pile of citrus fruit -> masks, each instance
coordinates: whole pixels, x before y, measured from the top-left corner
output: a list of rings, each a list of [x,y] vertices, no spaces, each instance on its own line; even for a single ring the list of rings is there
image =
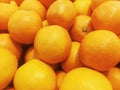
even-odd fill
[[[0,90],[120,90],[120,0],[0,0]]]

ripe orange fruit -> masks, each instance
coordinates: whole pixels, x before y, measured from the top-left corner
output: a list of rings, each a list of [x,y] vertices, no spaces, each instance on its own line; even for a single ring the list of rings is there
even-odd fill
[[[0,3],[9,3],[11,1],[9,0],[0,0]]]
[[[78,14],[81,15],[81,14],[86,15],[90,15],[91,13],[91,6],[92,0],[76,0],[73,2],[76,8]]]
[[[113,89],[114,90],[120,90],[120,68],[118,67],[114,67],[112,68],[108,71],[107,75],[106,75],[108,79],[109,79],[112,85]]]
[[[97,6],[98,6],[104,2],[107,1],[111,1],[109,0],[92,0],[91,7],[93,11]]]
[[[8,25],[7,27],[9,19],[12,14],[17,10],[18,10],[18,8],[15,2],[13,1],[9,2],[11,3],[0,3],[0,30],[5,30],[5,32],[8,28]]]
[[[48,7],[56,0],[39,0],[46,8],[50,8]]]
[[[107,1],[101,4],[97,7],[95,8],[92,14],[92,18],[91,21],[93,26],[95,30],[100,29],[104,29],[109,30],[117,34],[120,34],[120,24],[119,26],[120,20],[119,21],[120,13],[120,1],[114,0],[115,1],[109,0],[111,1]]]
[[[8,49],[14,53],[18,59],[21,57],[22,51],[22,45],[13,40],[8,33],[4,33],[0,34],[0,47],[3,47]]]
[[[0,48],[0,74],[1,72],[0,77],[0,90],[4,90],[5,87],[8,86],[8,85],[12,80],[17,69],[18,65],[18,61],[16,57],[12,52],[5,48]]]
[[[112,32],[107,30],[96,30],[98,31],[94,31],[87,34],[82,41],[80,47],[80,57],[82,64],[95,69],[101,71],[106,71],[118,64],[120,61],[120,40],[118,36]]]
[[[8,24],[8,30],[9,32],[11,37],[16,41],[23,44],[32,44],[35,36],[36,34],[42,26],[42,22],[41,17],[38,15],[39,14],[33,11],[21,10],[19,10],[17,11],[11,16],[9,21]]]
[[[27,10],[31,10],[36,12],[41,16],[42,20],[44,20],[46,15],[46,7],[45,9],[44,4],[43,6],[39,0],[24,0],[20,5],[20,9]]]
[[[89,26],[91,25],[90,20],[91,22],[91,17],[90,17],[86,15],[78,15],[80,16],[76,16],[74,23],[71,30],[70,29],[70,33],[72,40],[73,40],[81,42],[85,35],[91,31],[93,29]]]
[[[97,90],[95,89],[100,90],[113,90],[112,87],[111,83],[110,82],[103,74],[99,72],[86,67],[86,68],[84,67],[80,67],[82,68],[77,68],[72,70],[66,74],[61,82],[59,90]]]
[[[52,64],[58,63],[65,60],[68,56],[70,52],[71,44],[71,39],[67,31],[67,30],[60,26],[56,25],[52,25],[50,26],[44,27],[38,31],[38,32],[35,38],[34,43],[34,47],[37,53],[39,58],[47,63]]]
[[[62,26],[68,30],[72,25],[75,17],[76,17],[77,13],[77,12],[72,2],[73,1],[67,0],[56,0],[48,9],[46,17],[47,20],[50,25],[58,25]]]
[[[62,80],[66,74],[67,73],[61,70],[58,71],[56,71],[57,83],[57,88],[54,90],[59,90],[59,86],[60,86]]]
[[[52,68],[48,65],[41,61],[37,59],[32,59],[34,60],[31,60],[19,67],[16,73],[13,81],[15,89],[16,90],[55,90],[56,86],[56,75]]]
[[[67,72],[75,68],[82,66],[81,59],[80,61],[79,53],[80,43],[78,42],[73,41],[72,44],[70,53],[68,57],[65,61],[61,62],[61,66],[63,70]]]

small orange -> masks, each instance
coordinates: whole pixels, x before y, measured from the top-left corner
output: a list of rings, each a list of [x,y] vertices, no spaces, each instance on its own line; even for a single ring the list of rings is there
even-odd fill
[[[5,32],[8,28],[8,25],[7,27],[9,19],[12,14],[17,10],[18,10],[18,8],[17,4],[13,1],[9,2],[11,3],[0,3],[0,30],[5,30]]]
[[[109,79],[112,85],[113,89],[114,90],[120,90],[120,68],[118,67],[114,67],[112,68],[108,71],[107,75],[106,75],[108,79]]]
[[[8,30],[10,34],[11,37],[16,41],[23,44],[32,44],[34,40],[34,38],[36,34],[42,26],[42,20],[38,13],[37,13],[33,11],[23,10],[19,10],[17,11],[11,16],[9,21],[8,24]]]
[[[91,23],[90,24],[91,19],[92,18],[86,15],[79,15],[77,16],[76,17],[74,23],[71,30],[70,29],[70,33],[72,40],[73,40],[81,42],[85,35],[90,32],[92,31],[92,27],[90,27]]]
[[[54,90],[59,90],[59,87],[62,80],[66,74],[67,73],[61,70],[57,71],[56,71],[57,83],[57,88]]]
[[[80,43],[75,41],[73,41],[72,44],[70,53],[68,57],[65,61],[61,62],[61,66],[63,70],[67,72],[75,68],[79,67],[83,66],[82,65],[79,54]]]
[[[20,9],[27,10],[31,10],[36,12],[41,16],[42,20],[44,20],[46,15],[46,7],[45,9],[44,4],[43,6],[39,0],[24,0],[20,5]]]
[[[56,75],[52,68],[50,66],[43,62],[37,59],[32,59],[34,60],[31,60],[19,67],[14,77],[13,83],[14,83],[15,90],[55,90],[56,86]]]
[[[38,0],[47,8],[49,8],[50,5],[55,1],[57,0]]]
[[[114,33],[110,31],[106,30],[95,30],[97,31],[93,31],[87,34],[82,41],[80,47],[80,57],[82,64],[95,69],[101,71],[106,71],[118,64],[120,61],[120,40],[118,36]]]
[[[12,80],[17,69],[18,65],[18,61],[15,55],[9,50],[5,48],[0,48],[0,74],[1,72],[0,77],[0,90],[4,90],[4,88],[8,86],[8,85]]]
[[[72,42],[68,32],[67,31],[67,30],[60,26],[56,25],[49,25],[51,26],[44,27],[39,30],[35,38],[34,43],[34,47],[37,53],[39,58],[47,63],[52,64],[58,63],[65,60],[68,56],[70,52],[71,46],[71,42]]]
[[[109,80],[101,73],[95,70],[93,70],[89,68],[85,67],[80,67],[82,68],[76,68],[70,71],[66,74],[62,80],[60,85],[59,90],[113,90],[112,87],[112,86]]]
[[[22,45],[13,40],[8,33],[4,33],[0,34],[0,47],[3,47],[8,49],[14,53],[18,59],[20,59],[22,52]]]
[[[98,7],[95,8],[92,14],[91,21],[94,29],[96,30],[100,29],[104,29],[109,30],[117,34],[120,34],[120,24],[119,26],[120,22],[119,18],[120,16],[120,1],[118,0],[109,0],[111,1],[106,1],[98,6]]]
[[[76,9],[73,4],[72,1],[68,0],[56,0],[48,9],[46,17],[47,20],[50,25],[59,25],[67,29],[67,30],[72,26],[75,16],[76,18],[77,13]]]

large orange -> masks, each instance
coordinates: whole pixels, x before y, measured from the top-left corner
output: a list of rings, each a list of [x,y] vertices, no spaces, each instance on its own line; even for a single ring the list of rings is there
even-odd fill
[[[72,26],[75,16],[76,18],[77,12],[72,2],[73,1],[67,0],[56,0],[48,9],[46,17],[47,20],[50,25],[56,25],[54,24],[62,26],[68,30],[68,29]]]
[[[110,82],[103,74],[97,71],[93,70],[89,68],[81,67],[82,68],[77,68],[72,70],[66,74],[61,82],[59,90],[113,90],[112,87],[111,83]]]
[[[24,0],[20,5],[20,9],[27,10],[31,10],[36,12],[40,15],[43,20],[45,19],[46,13],[46,9],[41,3],[39,0]]]
[[[67,30],[60,26],[56,25],[52,25],[50,26],[44,27],[38,31],[38,32],[35,38],[34,43],[34,47],[37,53],[39,58],[44,61],[50,64],[54,64],[65,60],[68,56],[70,52],[71,46],[71,39],[68,32],[67,31]]]
[[[61,62],[61,66],[63,70],[67,72],[75,68],[79,67],[83,66],[82,65],[79,54],[80,43],[75,41],[73,41],[72,44],[70,53],[68,57],[65,61]]]
[[[89,67],[93,68],[100,71],[106,71],[110,69],[110,68],[115,66],[115,65],[119,63],[120,59],[120,40],[118,36],[112,32],[107,30],[96,30],[98,31],[94,31],[87,34],[84,38],[81,43],[80,50],[80,54],[81,62],[85,65]]]
[[[17,69],[18,65],[18,61],[16,57],[12,52],[5,48],[0,48],[0,74],[1,72],[0,77],[0,90],[4,90],[5,87],[8,86],[8,85],[12,80]]]
[[[34,39],[34,38],[36,34],[42,26],[42,20],[38,13],[37,13],[33,11],[23,10],[19,10],[17,11],[11,16],[9,21],[8,24],[8,30],[9,32],[11,37],[16,41],[23,44],[29,44],[33,43]]]
[[[57,0],[38,0],[47,8],[49,8],[50,5],[55,1]]]
[[[52,68],[43,62],[37,59],[33,59],[19,67],[16,73],[13,81],[15,89],[16,90],[55,90],[56,86],[56,75]]]
[[[22,45],[13,40],[8,33],[4,33],[0,34],[0,47],[3,47],[8,49],[14,53],[18,59],[21,57],[22,51]]]
[[[113,89],[114,90],[120,90],[120,68],[118,67],[114,67],[112,68],[108,71],[107,75],[106,75],[108,79],[109,79],[112,85]]]
[[[120,24],[119,26],[120,21],[119,16],[120,18],[120,1],[116,0],[109,0],[111,1],[106,1],[98,6],[98,7],[95,8],[92,14],[92,18],[91,21],[93,26],[95,30],[98,29],[106,29],[111,31],[117,34],[120,34]]]
[[[72,40],[73,40],[81,42],[85,35],[91,31],[92,31],[91,22],[90,24],[91,19],[92,18],[86,15],[79,15],[77,16],[76,17],[74,23],[71,30],[70,29],[70,33]]]
[[[8,25],[7,27],[9,19],[12,14],[17,10],[18,10],[18,8],[17,4],[13,1],[9,2],[11,3],[0,3],[0,30],[5,30],[5,32],[8,28]]]

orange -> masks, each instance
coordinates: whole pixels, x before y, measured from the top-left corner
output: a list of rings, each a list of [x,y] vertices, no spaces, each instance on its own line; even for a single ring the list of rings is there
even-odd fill
[[[79,15],[83,14],[84,15],[90,15],[91,13],[91,6],[92,0],[76,0],[73,2]]]
[[[38,0],[47,8],[49,8],[50,5],[55,1],[57,0]]]
[[[20,9],[27,10],[31,10],[36,12],[41,16],[42,20],[44,20],[46,15],[46,9],[41,3],[39,0],[24,0],[20,5]]]
[[[98,6],[104,2],[107,1],[111,1],[109,0],[92,0],[92,2],[91,7],[93,11],[97,6]]]
[[[16,41],[22,44],[32,44],[34,40],[34,38],[36,34],[42,26],[42,20],[38,13],[37,13],[33,11],[21,10],[16,11],[12,16],[11,16],[9,21],[8,24],[8,30],[10,34],[11,37]]]
[[[61,66],[63,70],[67,72],[75,68],[82,66],[79,54],[80,43],[75,41],[73,41],[72,44],[70,53],[67,59],[61,63]]]
[[[56,25],[49,25],[51,26],[44,27],[38,31],[38,32],[35,38],[34,43],[34,47],[38,55],[38,59],[39,58],[47,63],[52,64],[58,63],[65,60],[68,56],[70,52],[71,46],[71,39],[68,32],[67,31],[67,30],[60,26]]]
[[[6,30],[5,31],[8,29],[8,25],[7,27],[9,19],[12,14],[17,10],[18,10],[18,8],[15,2],[13,1],[9,2],[11,3],[0,3],[0,31],[2,30]]]
[[[59,90],[59,86],[60,86],[62,80],[66,74],[67,73],[61,70],[58,71],[56,71],[57,81],[57,88],[54,90]]]
[[[98,31],[94,31],[87,34],[82,41],[80,47],[80,58],[82,63],[87,66],[95,69],[101,71],[106,71],[118,64],[120,61],[120,40],[118,36],[112,32],[107,30],[96,30]]]
[[[4,33],[0,34],[0,47],[3,47],[8,49],[14,53],[18,59],[20,59],[22,52],[22,45],[13,40],[8,33]]]
[[[18,61],[16,57],[12,52],[5,48],[0,48],[0,74],[1,72],[0,77],[0,90],[4,90],[5,87],[8,86],[8,85],[12,80],[17,69],[18,65]]]
[[[56,75],[52,68],[43,62],[37,59],[33,59],[19,67],[16,73],[13,81],[15,89],[16,90],[55,90],[56,86]]]
[[[120,90],[120,68],[118,67],[114,67],[109,70],[107,76],[106,74],[107,77],[110,81],[112,85],[113,89],[114,90]]]
[[[92,18],[86,15],[79,15],[77,16],[76,17],[74,23],[71,30],[70,29],[70,33],[72,40],[73,40],[81,42],[85,35],[91,31],[92,29],[92,27],[90,27],[91,23],[90,24],[91,19]]]
[[[28,48],[26,52],[25,53],[25,57],[24,55],[25,62],[29,61],[29,60],[37,58],[37,52],[36,54],[35,50],[33,46],[29,48]]]
[[[120,32],[120,24],[119,26],[120,20],[119,21],[120,13],[120,1],[114,0],[116,1],[110,1],[112,0],[108,1],[107,1],[101,4],[97,7],[95,8],[92,14],[92,18],[91,21],[93,26],[95,30],[100,29],[104,29],[109,30],[117,34],[119,34]]]
[[[76,9],[73,4],[72,1],[68,0],[56,0],[48,9],[46,17],[47,20],[50,25],[59,25],[67,29],[67,30],[72,26],[75,16],[76,18],[77,13]]]
[[[89,69],[91,68],[84,67],[80,67],[82,68],[77,68],[72,70],[66,74],[61,82],[59,90],[113,90],[112,87],[112,86],[109,80],[101,73],[95,70]]]
[[[0,3],[9,3],[11,1],[9,0],[0,0]]]

